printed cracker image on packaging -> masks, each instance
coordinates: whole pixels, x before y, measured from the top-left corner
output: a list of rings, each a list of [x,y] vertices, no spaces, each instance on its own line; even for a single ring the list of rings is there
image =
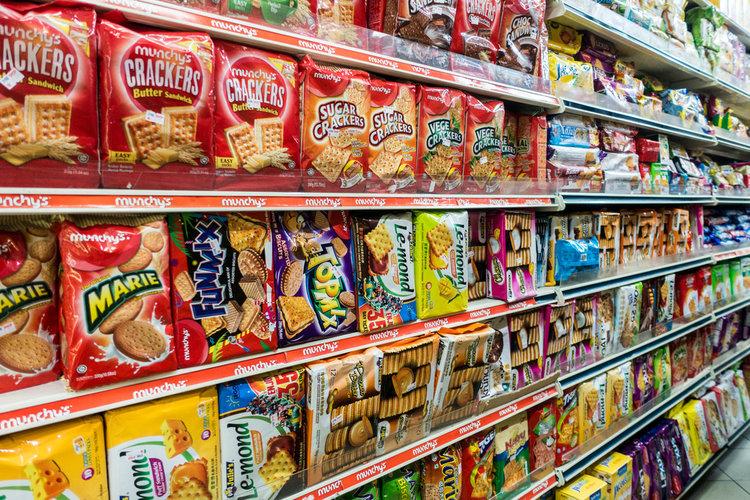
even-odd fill
[[[221,499],[219,473],[219,426],[217,393],[214,387],[177,395],[105,412],[107,456],[110,492],[113,498],[127,498],[150,497],[156,500],[171,498],[194,498]]]
[[[330,337],[356,330],[357,306],[352,266],[350,222],[347,212],[331,211],[302,212],[290,211],[272,213],[274,283],[277,311],[277,324],[279,345],[283,347],[324,337]]]
[[[521,486],[525,478],[530,472],[528,424],[525,413],[521,413],[495,426],[495,454],[493,462],[494,468],[494,488],[496,493],[507,493],[515,490]]]
[[[511,302],[536,295],[536,230],[534,213],[506,212],[499,212],[488,217],[487,225],[488,229],[487,250],[489,262],[487,267],[490,296]]]
[[[204,33],[137,32],[105,20],[97,26],[100,62],[100,96],[102,148],[104,157],[101,169],[102,185],[107,188],[173,189],[206,189],[214,186],[213,141],[214,80],[214,47],[211,38]]]
[[[300,166],[300,127],[298,73],[298,63],[289,56],[267,52],[242,45],[216,40],[216,72],[215,154],[216,174],[215,185],[217,189],[264,191],[296,191],[300,188],[302,174]]]
[[[505,109],[503,101],[481,101],[471,95],[467,95],[466,140],[464,159],[465,191],[469,193],[492,193],[498,190],[501,182],[508,178],[507,174],[503,176],[502,165],[503,130],[505,118]]]
[[[96,188],[99,183],[98,163],[99,159],[96,95],[96,15],[93,10],[53,6],[26,8],[21,12],[14,11],[11,4],[0,5],[0,27],[5,35],[5,50],[0,65],[3,81],[0,91],[0,114],[3,120],[3,131],[0,137],[0,165],[3,170],[3,185],[8,186],[38,186],[39,179],[44,179],[44,187],[71,188]]]
[[[519,313],[509,316],[509,323],[511,346],[512,383],[511,390],[516,390],[526,386],[542,378],[542,364],[544,328],[542,322],[542,310],[535,310],[529,312]]]
[[[440,212],[418,211],[414,213],[415,239],[415,273],[417,304],[417,317],[421,319],[467,310],[468,302],[468,269],[468,239],[469,219],[467,211]]]
[[[578,401],[578,394],[577,387],[567,389],[564,393],[562,397],[557,399],[557,437],[555,465],[558,466],[567,461],[572,452],[579,444]]]
[[[530,467],[531,471],[554,465],[556,440],[557,436],[557,406],[555,401],[550,401],[529,411],[528,412],[529,433]]]
[[[109,499],[104,428],[101,416],[95,415],[16,433],[0,438],[0,497],[9,500],[75,498],[104,500]]]
[[[175,324],[176,349],[179,367],[185,367],[214,362],[245,354],[273,350],[277,347],[276,325],[270,264],[271,249],[268,215],[263,211],[224,214],[174,214],[169,216],[170,248],[172,280],[172,307]]]
[[[575,299],[561,306],[547,306],[544,311],[545,319],[542,323],[545,329],[544,354],[544,367],[543,376],[548,376],[559,370],[566,374],[569,370],[571,336],[574,330]]]
[[[302,421],[305,404],[305,370],[299,368],[224,383],[218,386],[218,405],[221,446],[221,457],[220,468],[222,498],[242,498],[248,496],[262,500],[269,500],[288,491],[302,486],[294,474],[305,467],[301,451],[304,439]]]
[[[170,298],[169,237],[166,221],[159,215],[113,216],[82,216],[62,223],[58,234],[61,260],[61,335],[63,372],[71,388],[76,390],[102,385],[175,369],[177,365],[173,336]]]

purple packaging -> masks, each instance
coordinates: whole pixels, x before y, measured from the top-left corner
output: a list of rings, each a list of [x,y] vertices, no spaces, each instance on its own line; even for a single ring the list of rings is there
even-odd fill
[[[636,358],[633,362],[633,410],[637,409],[649,402],[654,396],[654,388],[653,383],[654,379],[653,368],[653,360],[647,355]]]
[[[669,498],[671,479],[666,457],[661,446],[661,440],[657,433],[651,432],[640,438],[648,453],[649,461],[651,465],[650,497],[665,499]]]
[[[617,57],[617,49],[615,44],[598,36],[591,32],[586,32],[583,37],[582,44],[583,48],[581,52],[589,53],[595,57],[605,60],[612,64],[614,63]]]
[[[690,479],[690,466],[687,454],[687,450],[677,421],[672,419],[663,419],[668,429],[668,445],[673,466],[680,478],[683,488],[687,485]],[[681,492],[676,492],[677,495]]]
[[[277,300],[277,323],[280,347],[293,345],[351,332],[356,329],[356,298],[353,278],[351,228],[348,213],[341,211],[330,211],[300,212],[274,212],[272,219],[274,284]]]
[[[536,276],[534,270],[534,266],[536,262],[536,235],[535,216],[534,212],[509,212],[501,211],[489,215],[487,219],[487,269],[489,289],[488,296],[509,302],[513,302],[536,295]]]
[[[641,442],[635,441],[624,446],[619,452],[630,457],[632,461],[632,478],[631,489],[632,499],[637,500],[649,500],[651,478],[650,463],[648,459],[647,451]]]
[[[569,368],[571,337],[573,332],[575,299],[560,306],[547,305],[543,312],[545,320],[541,326],[544,328],[544,378],[559,370],[562,374],[570,372]]]
[[[677,462],[671,442],[671,430],[669,425],[665,422],[661,422],[657,424],[655,433],[658,439],[658,444],[659,450],[665,462],[667,472],[670,480],[668,484],[669,494],[669,499],[675,499],[682,492],[684,485],[680,471],[682,464]]]

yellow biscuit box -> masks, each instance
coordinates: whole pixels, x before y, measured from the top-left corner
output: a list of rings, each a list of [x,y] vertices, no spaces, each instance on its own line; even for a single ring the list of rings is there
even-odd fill
[[[220,499],[219,469],[218,401],[215,387],[204,389],[105,412],[107,453],[109,468],[109,484],[112,498],[129,499],[149,498],[154,500],[170,498]]]
[[[607,484],[602,480],[587,474],[583,474],[573,481],[563,487],[556,490],[556,500],[610,500],[607,488]]]
[[[0,500],[19,500],[23,499],[46,500],[56,498],[80,498],[89,500],[109,498],[107,486],[104,429],[101,417],[92,416],[17,433],[0,439]]]
[[[610,500],[630,500],[632,492],[632,459],[625,455],[615,452],[610,455],[590,470],[590,474],[604,481],[607,485],[608,494]]]

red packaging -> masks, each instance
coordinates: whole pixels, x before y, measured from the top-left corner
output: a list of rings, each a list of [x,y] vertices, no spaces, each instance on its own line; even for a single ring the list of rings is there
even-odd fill
[[[547,134],[547,122],[545,116],[535,116],[518,114],[516,155],[514,173],[515,178],[528,180],[533,179],[546,180]]]
[[[214,183],[213,143],[214,79],[213,75],[214,51],[212,39],[204,33],[136,32],[108,21],[101,21],[97,29],[99,40],[101,129],[103,158],[102,169],[102,185],[106,188],[173,189],[211,189]]]
[[[109,218],[105,224],[92,220],[76,224],[64,221],[59,232],[60,253],[62,266],[61,283],[61,332],[63,371],[72,389],[76,390],[103,385],[172,370],[177,367],[172,330],[169,271],[169,238],[166,222],[154,216]],[[108,223],[114,219],[118,224]]]
[[[649,194],[653,192],[651,175],[650,168],[650,164],[640,162],[638,165],[639,167],[639,171],[642,183],[642,190],[644,194]]]
[[[540,74],[541,51],[540,42],[542,31],[541,27],[544,23],[546,4],[545,0],[506,0],[503,4],[503,9],[500,27],[497,64],[519,71],[537,76]]]
[[[634,137],[639,132],[637,128],[605,121],[600,124],[602,149],[607,152],[636,153],[636,144]],[[639,161],[645,161],[640,158]]]
[[[641,162],[648,163],[659,162],[659,142],[657,141],[638,137],[636,140],[636,148],[640,163]]]
[[[702,371],[704,364],[707,339],[707,332],[706,328],[702,328],[688,336],[687,345],[688,369],[687,378],[691,379],[698,375]]]
[[[451,40],[456,12],[456,0],[424,0],[417,2],[406,0],[391,0],[382,4],[383,10],[383,31],[401,38],[448,50],[451,46]],[[409,51],[409,46],[401,50]],[[417,46],[410,49],[417,49]]]
[[[62,188],[94,188],[99,186],[98,159],[98,131],[96,97],[96,41],[94,35],[97,14],[92,10],[52,6],[35,8],[22,14],[0,4],[0,27],[3,33],[3,54],[0,60],[0,72],[3,76],[0,87],[0,113],[3,118],[3,130],[0,136],[0,166],[3,172],[3,186]]]
[[[298,68],[295,60],[285,55],[275,54],[228,42],[216,41],[216,80],[215,147],[214,151],[216,170],[215,184],[217,189],[262,191],[297,191],[301,182],[299,92],[297,84]]]
[[[450,51],[487,62],[497,61],[499,28],[502,11],[502,2],[498,0],[457,0],[456,15],[451,42]]]
[[[713,300],[712,279],[711,266],[705,266],[696,271],[696,279],[699,297],[699,312],[703,314],[709,314],[713,309]]]
[[[370,78],[367,72],[333,67],[319,66],[307,55],[300,64],[300,81],[303,116],[302,139],[303,189],[309,192],[363,192],[366,186],[365,180],[368,170],[368,124],[370,105]]]
[[[416,87],[411,84],[399,83],[372,79],[371,84],[371,103],[369,121],[369,170],[367,184],[367,192],[416,192],[416,183],[415,179],[417,136],[416,107]]]
[[[571,458],[572,450],[578,447],[579,443],[578,394],[578,387],[568,388],[563,394],[562,397],[557,399],[556,420],[556,430],[557,436],[555,454],[555,466],[560,466]]]
[[[463,168],[467,99],[464,93],[455,89],[425,87],[419,86],[417,98],[419,112],[418,157],[417,171],[418,189],[423,192],[437,193],[458,192],[461,186],[463,177]]]
[[[549,402],[528,411],[530,466],[531,471],[548,466],[553,466],[555,458],[555,446],[557,438],[557,403],[553,400]]]
[[[676,292],[675,299],[675,307],[674,318],[685,317],[690,317],[698,313],[700,306],[699,283],[695,273],[685,273],[683,274],[677,274],[675,288]]]
[[[514,177],[515,167],[516,163],[517,145],[518,115],[515,113],[506,112],[503,134],[502,163],[502,179],[505,180]]]
[[[689,339],[685,337],[674,341],[670,344],[669,349],[671,360],[671,384],[674,386],[684,381],[688,378],[689,370],[689,362],[688,345]]]
[[[461,449],[461,494],[458,498],[487,499],[493,498],[492,489],[494,470],[493,462],[495,453],[495,431],[493,427],[487,431],[481,432],[467,438],[460,443]]]
[[[481,101],[471,95],[467,95],[468,111],[466,129],[466,141],[464,161],[464,174],[466,178],[466,193],[492,193],[498,190],[503,179],[502,162],[503,133],[505,118],[505,109],[502,101]]]

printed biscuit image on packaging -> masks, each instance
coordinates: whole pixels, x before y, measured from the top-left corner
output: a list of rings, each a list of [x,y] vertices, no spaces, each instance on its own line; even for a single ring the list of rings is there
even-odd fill
[[[495,432],[493,427],[483,432],[471,436],[460,443],[462,455],[461,462],[463,473],[461,478],[462,484],[461,489],[468,498],[489,499],[493,497],[493,487],[494,472],[493,463],[495,448]]]
[[[598,214],[598,223],[599,229],[596,233],[599,243],[600,269],[607,269],[616,268],[619,263],[619,258],[620,238],[621,234],[620,227],[620,213],[611,213],[603,212]]]
[[[631,380],[631,363],[627,362],[607,372],[606,387],[606,416],[607,426],[609,426],[631,412],[632,403]]]
[[[510,316],[508,321],[509,325],[511,345],[511,372],[512,381],[511,390],[517,390],[541,379],[542,375],[543,343],[544,326],[542,322],[542,310],[537,310],[528,312],[514,314]]]
[[[688,233],[690,228],[689,223],[689,211],[682,209],[671,209],[665,211],[666,218],[664,222],[665,240],[665,255],[673,255],[685,253],[687,250]]]
[[[219,470],[221,477],[221,490],[226,498],[241,498],[247,495],[263,500],[268,500],[296,487],[303,487],[294,478],[295,473],[303,468],[304,463],[301,451],[304,439],[302,419],[305,405],[305,370],[299,367],[294,369],[228,382],[218,386],[218,405],[221,446],[221,460]]]
[[[557,371],[564,373],[568,372],[569,368],[571,337],[574,331],[574,321],[575,299],[561,306],[550,305],[545,308],[544,313],[546,320],[542,322],[546,331],[544,346],[544,369],[543,376],[548,376]]]
[[[464,158],[465,192],[470,193],[492,193],[497,191],[504,180],[502,169],[503,130],[505,118],[505,109],[503,101],[481,101],[471,95],[467,95],[466,142]]]
[[[621,213],[620,225],[621,237],[619,251],[619,264],[627,264],[636,261],[637,244],[638,236],[637,214],[628,212]]]
[[[561,397],[557,399],[557,435],[555,465],[558,466],[567,461],[572,452],[579,444],[578,396],[578,388],[574,387],[566,390]]]
[[[414,234],[411,212],[352,216],[353,262],[356,280],[358,325],[361,332],[366,333],[411,321],[416,319],[416,300],[413,257]]]
[[[446,500],[462,498],[462,456],[460,444],[449,446],[426,457],[420,461],[420,471],[424,481],[422,485],[421,498],[428,500]],[[418,494],[415,498],[419,498]]]
[[[641,299],[641,294],[642,286],[640,282],[635,284],[622,286],[615,291],[614,339],[617,339],[618,345],[617,350],[630,348],[637,343],[637,338],[640,321]]]
[[[575,370],[587,366],[595,361],[595,350],[596,338],[595,334],[596,324],[595,320],[598,316],[598,296],[593,295],[577,299],[575,303],[575,310],[573,323],[574,327],[570,340],[570,369]]]
[[[450,51],[489,63],[494,63],[497,57],[498,46],[499,28],[502,12],[502,2],[495,0],[484,0],[480,2],[472,2],[468,0],[456,0],[456,16],[450,43]]]
[[[479,390],[479,396],[480,404],[493,407],[493,399],[511,390],[512,377],[511,364],[511,345],[508,319],[505,315],[491,319],[488,324],[495,331],[487,361],[488,366],[483,375]]]
[[[529,441],[529,433],[527,420],[525,412],[503,421],[495,427],[494,483],[495,494],[505,494],[515,490],[522,485],[525,478],[530,472]]]
[[[528,411],[529,435],[530,463],[530,470],[532,471],[554,465],[556,440],[557,436],[557,406],[554,400]]]
[[[220,215],[187,213],[169,216],[173,309],[178,365],[184,367],[213,362],[249,353],[274,350],[277,346],[276,327],[270,265],[271,248],[268,215],[263,212],[245,212]]]
[[[361,192],[365,190],[368,171],[368,134],[371,97],[369,75],[362,71],[319,65],[306,56],[300,64],[300,102],[303,113],[301,138],[303,189],[312,192],[346,191]]]
[[[348,213],[340,211],[326,211],[304,212],[289,211],[272,213],[273,261],[274,283],[276,302],[276,316],[279,346],[287,346],[320,338],[334,336],[355,330],[357,316],[356,312],[357,304],[352,268],[350,223]]]
[[[224,497],[220,493],[219,466],[219,426],[217,394],[214,387],[204,389],[105,412],[109,487],[112,498],[129,498],[148,497],[159,500],[171,498],[193,498],[218,499]]]
[[[600,406],[600,400],[605,396],[599,391],[606,391],[606,374],[603,374],[604,384],[599,384],[600,380],[594,379],[583,383],[578,386],[578,410],[579,432],[579,439],[580,443],[584,443],[595,435],[599,430],[598,425],[601,420],[607,420],[602,414],[604,409],[603,405]]]
[[[636,226],[636,248],[635,261],[645,261],[650,259],[652,255],[654,242],[654,238],[656,230],[656,212],[653,210],[641,210],[636,213],[637,228]]]
[[[486,231],[487,229],[486,224],[487,214],[483,211],[470,211],[469,216],[470,221],[469,230],[470,238],[468,256],[468,300],[470,301],[485,298],[487,294],[487,285],[486,244],[487,236]]]
[[[697,273],[693,272],[689,272],[676,275],[675,294],[675,318],[684,317],[691,317],[699,313],[701,306],[701,300],[700,291],[701,283],[699,283]]]
[[[657,300],[656,323],[661,324],[671,321],[674,315],[675,297],[675,274],[671,274],[657,279]]]
[[[632,459],[625,455],[615,452],[600,462],[591,469],[591,474],[606,483],[608,496],[609,500],[630,500],[632,498]]]
[[[742,277],[740,260],[736,259],[728,262],[729,270],[730,297],[736,300],[740,299],[744,293],[744,285]]]
[[[488,262],[487,270],[490,296],[511,302],[536,295],[536,230],[534,213],[510,212],[501,212],[489,216],[487,224],[488,232],[487,246]]]

